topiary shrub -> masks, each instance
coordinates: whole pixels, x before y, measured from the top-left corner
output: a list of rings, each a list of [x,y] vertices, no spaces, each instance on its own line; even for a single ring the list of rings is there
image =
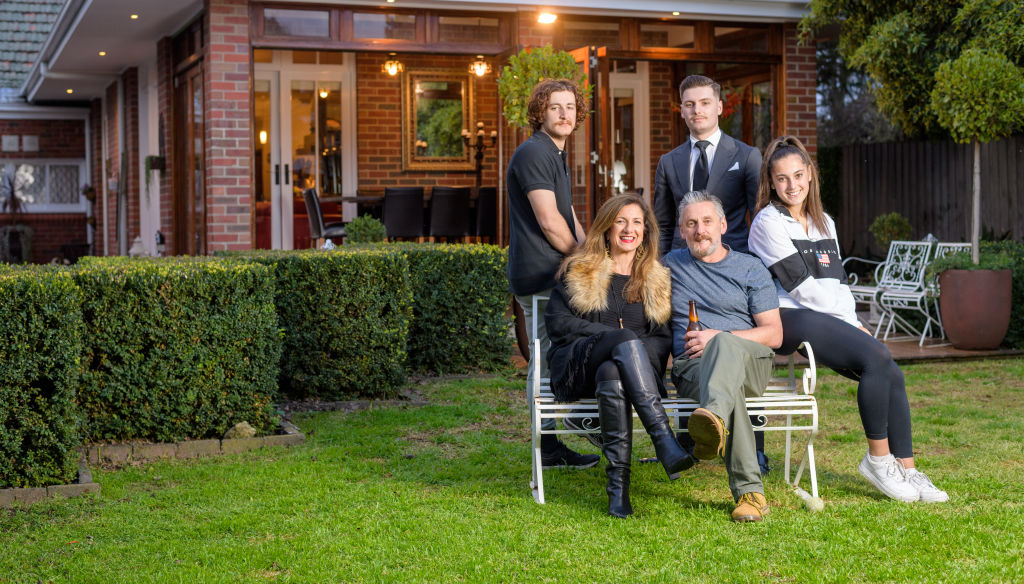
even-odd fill
[[[891,242],[896,241],[906,240],[910,238],[912,232],[912,228],[908,220],[900,214],[896,212],[883,214],[876,217],[869,227],[869,230],[881,247],[881,252],[883,256],[887,253]]]
[[[384,225],[377,219],[369,215],[363,215],[355,218],[346,225],[346,233],[347,241],[354,244],[382,242],[386,237],[386,230]]]
[[[253,263],[182,257],[158,259],[96,258],[85,257],[76,266],[74,277],[83,293],[82,312],[86,327],[83,382],[79,400],[88,420],[88,437],[93,440],[146,440],[169,442],[190,438],[218,438],[232,425],[245,420],[260,432],[268,432],[278,424],[272,409],[281,350],[279,327],[274,307],[274,280],[271,268]]]
[[[75,403],[77,389],[80,383],[82,346],[84,330],[80,306],[80,291],[66,271],[45,267],[27,269],[0,269],[0,488],[19,487],[36,487],[74,482],[77,470],[78,448],[82,432],[81,414]]]
[[[497,80],[499,95],[503,103],[503,117],[509,124],[525,128],[531,127],[528,117],[528,102],[534,86],[545,79],[569,79],[577,82],[584,97],[589,100],[593,87],[579,68],[571,54],[553,49],[549,44],[522,50],[509,58],[509,64],[504,67]]]
[[[412,302],[406,256],[387,245],[369,248],[341,249],[330,251],[270,251],[248,252],[232,256],[273,266],[277,292],[275,303],[284,336],[279,385],[283,394],[294,399],[313,397],[324,399],[342,399],[356,396],[379,397],[395,395],[407,380],[406,353]]]
[[[512,340],[509,334],[510,323],[505,314],[509,299],[506,271],[507,255],[505,250],[496,246],[479,244],[460,245],[442,244],[396,244],[408,257],[413,299],[413,316],[408,344],[409,364],[414,371],[439,373],[462,372],[475,369],[494,370],[507,367],[510,362]]]

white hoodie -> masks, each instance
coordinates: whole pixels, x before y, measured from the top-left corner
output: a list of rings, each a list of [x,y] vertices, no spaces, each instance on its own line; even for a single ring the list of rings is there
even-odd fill
[[[834,223],[831,217],[825,216],[827,229],[825,233],[820,232],[812,221],[808,221],[808,230],[806,234],[800,222],[794,219],[784,207],[770,204],[758,213],[751,224],[748,244],[750,252],[759,257],[772,273],[779,296],[780,308],[805,308],[828,314],[855,326],[861,326],[855,311],[855,301],[847,283],[847,276],[842,266]]]

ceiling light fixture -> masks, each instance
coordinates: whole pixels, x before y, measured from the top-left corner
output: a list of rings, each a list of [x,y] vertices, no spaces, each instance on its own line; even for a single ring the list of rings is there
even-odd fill
[[[130,19],[134,20],[138,20],[139,19],[139,15],[137,14],[131,14],[130,17]]]
[[[673,11],[672,14],[674,16],[679,16],[680,14],[680,12],[678,11]]]
[[[321,99],[325,99],[327,98],[329,94],[329,90],[325,88],[321,88],[319,92],[319,95]]]
[[[67,90],[66,88],[66,93],[69,94],[73,94],[74,89],[69,88]]]
[[[382,72],[392,76],[394,76],[404,71],[404,65],[394,57],[397,55],[393,52],[389,54],[389,58],[382,66]]]
[[[557,15],[547,12],[541,12],[538,16],[538,23],[545,24],[550,24],[555,22],[557,18]]]
[[[107,52],[102,50],[98,52],[98,55],[102,57],[107,55]]]
[[[492,71],[490,64],[485,61],[483,55],[477,55],[476,60],[470,63],[469,68],[469,72],[476,75],[478,77],[483,77]]]

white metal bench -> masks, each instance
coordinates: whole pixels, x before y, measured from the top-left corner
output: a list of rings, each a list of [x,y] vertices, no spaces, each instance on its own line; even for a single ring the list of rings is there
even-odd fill
[[[816,471],[813,444],[818,428],[818,409],[814,394],[816,382],[816,368],[814,355],[808,342],[801,345],[806,351],[809,365],[799,373],[794,366],[794,356],[790,357],[787,375],[783,377],[772,377],[763,397],[746,398],[747,412],[759,421],[755,430],[786,432],[784,470],[786,482],[803,498],[818,497]],[[528,387],[531,419],[532,449],[532,479],[530,483],[534,499],[541,504],[545,503],[541,451],[541,434],[586,434],[585,430],[562,428],[542,429],[546,420],[559,420],[567,418],[598,418],[597,399],[586,399],[570,403],[556,402],[550,390],[550,378],[541,378],[539,359],[532,359],[533,385]],[[670,397],[661,401],[675,428],[685,429],[690,414],[699,407],[699,403],[686,398]],[[794,476],[790,481],[793,450],[793,431],[807,432],[805,455],[800,461]],[[810,496],[798,486],[805,468],[808,472],[811,489]],[[534,340],[533,353],[541,357],[539,340]],[[634,431],[644,431],[642,425],[638,423],[634,425]]]

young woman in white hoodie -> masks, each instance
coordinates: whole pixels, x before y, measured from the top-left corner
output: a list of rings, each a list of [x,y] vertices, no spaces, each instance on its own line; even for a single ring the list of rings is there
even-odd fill
[[[861,326],[855,311],[855,304],[841,261],[834,221],[823,210],[817,169],[803,144],[794,137],[783,136],[774,140],[766,149],[761,168],[756,214],[750,228],[749,251],[759,257],[772,273],[779,295],[784,338],[779,354],[792,353],[803,340],[811,343],[817,360],[844,376],[859,382],[857,396],[858,406],[869,449],[858,466],[859,472],[888,497],[907,502],[946,502],[948,494],[937,488],[925,474],[916,470],[913,455],[910,410],[902,373],[886,347]]]

